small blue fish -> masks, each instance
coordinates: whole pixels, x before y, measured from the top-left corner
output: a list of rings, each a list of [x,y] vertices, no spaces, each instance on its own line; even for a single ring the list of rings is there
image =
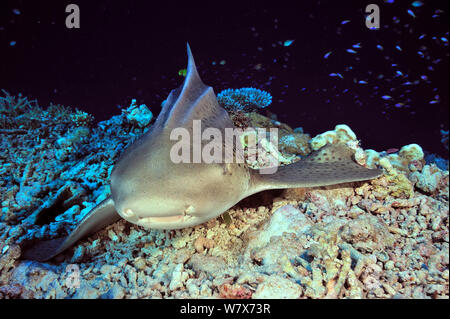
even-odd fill
[[[361,80],[357,83],[362,84],[367,84],[367,82],[363,80]]]
[[[417,52],[419,56],[424,57],[424,53],[420,51]]]
[[[396,44],[396,49],[400,51],[402,51],[401,47],[397,45]]]
[[[355,51],[356,50],[350,49],[345,50],[349,53],[354,54],[358,53]]]
[[[426,35],[427,34],[422,34],[419,38],[419,39],[423,39]]]
[[[409,15],[413,17],[414,19],[416,17],[414,13],[411,9],[408,9],[407,11]]]
[[[393,98],[392,97],[388,95],[383,95],[381,98],[385,100],[389,100]]]
[[[412,4],[413,7],[420,7],[424,4],[420,1],[414,1]]]
[[[15,46],[16,42],[17,41],[10,41],[10,46]]]
[[[440,102],[436,100],[435,100],[433,100],[428,103],[430,104],[436,104]]]
[[[441,41],[446,42],[444,43],[448,43],[448,39],[444,37],[441,37]]]
[[[290,46],[295,40],[288,40],[284,41],[283,45],[286,47]]]
[[[329,76],[334,77],[340,77],[341,79],[345,78],[341,75],[343,74],[337,73],[330,73]]]
[[[350,22],[350,20],[344,20],[341,22],[341,26],[342,25],[346,24]]]
[[[401,71],[397,70],[396,73],[397,76],[403,76],[403,73]]]
[[[361,43],[356,43],[358,44],[355,44],[351,47],[356,48],[361,48]]]
[[[19,9],[14,9],[12,10],[15,15],[20,15],[21,13]]]
[[[422,80],[427,81],[428,79],[429,78],[425,75],[422,75],[421,78]]]
[[[383,50],[383,46],[379,45],[377,45],[377,49],[382,50]]]
[[[330,52],[327,52],[324,56],[325,60],[326,59],[332,54],[332,51],[328,51]]]

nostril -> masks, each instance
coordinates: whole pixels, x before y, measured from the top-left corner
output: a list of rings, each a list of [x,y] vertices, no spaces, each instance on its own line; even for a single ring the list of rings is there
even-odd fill
[[[133,211],[129,208],[128,208],[124,210],[123,213],[124,217],[130,218],[134,216],[135,215]]]

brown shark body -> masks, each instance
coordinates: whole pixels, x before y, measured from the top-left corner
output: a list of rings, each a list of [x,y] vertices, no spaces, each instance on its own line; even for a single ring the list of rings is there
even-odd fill
[[[149,131],[127,149],[117,162],[111,175],[111,196],[102,202],[86,215],[77,227],[66,237],[39,242],[24,252],[24,259],[47,260],[67,249],[80,239],[94,233],[121,218],[146,228],[167,229],[176,229],[198,225],[221,214],[245,197],[264,190],[321,186],[372,179],[381,175],[383,170],[363,168],[353,160],[353,151],[345,145],[329,145],[311,154],[303,160],[281,167],[273,174],[264,174],[260,171],[251,169],[243,162],[223,163],[174,163],[170,154],[175,142],[171,137],[173,130],[182,127],[192,134],[194,121],[201,121],[203,131],[209,128],[214,128],[222,132],[227,128],[233,129],[234,125],[227,113],[218,103],[212,88],[203,84],[198,74],[192,54],[188,45],[188,65],[186,79],[181,87],[172,91],[166,101],[161,112]]]

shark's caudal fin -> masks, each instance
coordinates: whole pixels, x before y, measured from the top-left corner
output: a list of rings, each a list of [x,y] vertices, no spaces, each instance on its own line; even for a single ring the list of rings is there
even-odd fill
[[[34,246],[27,248],[22,255],[22,259],[41,261],[45,261],[50,259],[67,249],[82,238],[90,235],[111,224],[120,219],[120,215],[116,212],[112,198],[109,197],[100,203],[86,215],[80,223],[68,236],[44,241],[37,242]]]
[[[298,187],[311,187],[324,186],[350,182],[363,181],[379,177],[384,172],[380,169],[368,169],[356,163],[353,158],[354,151],[342,143],[335,145],[328,145],[312,153],[304,159],[288,165],[279,167],[275,173],[271,174],[264,174],[263,171],[253,170],[252,173],[253,184],[256,191],[268,189],[280,189]]]

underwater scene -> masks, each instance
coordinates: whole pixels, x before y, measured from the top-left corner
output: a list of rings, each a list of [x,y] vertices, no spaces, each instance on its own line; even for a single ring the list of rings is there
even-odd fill
[[[263,2],[259,1],[189,3],[121,1],[34,1],[9,0],[0,2],[0,286],[0,299],[449,299],[449,1],[416,0]],[[254,313],[270,313],[269,304],[255,304]],[[200,314],[204,309],[191,306],[178,312]]]

